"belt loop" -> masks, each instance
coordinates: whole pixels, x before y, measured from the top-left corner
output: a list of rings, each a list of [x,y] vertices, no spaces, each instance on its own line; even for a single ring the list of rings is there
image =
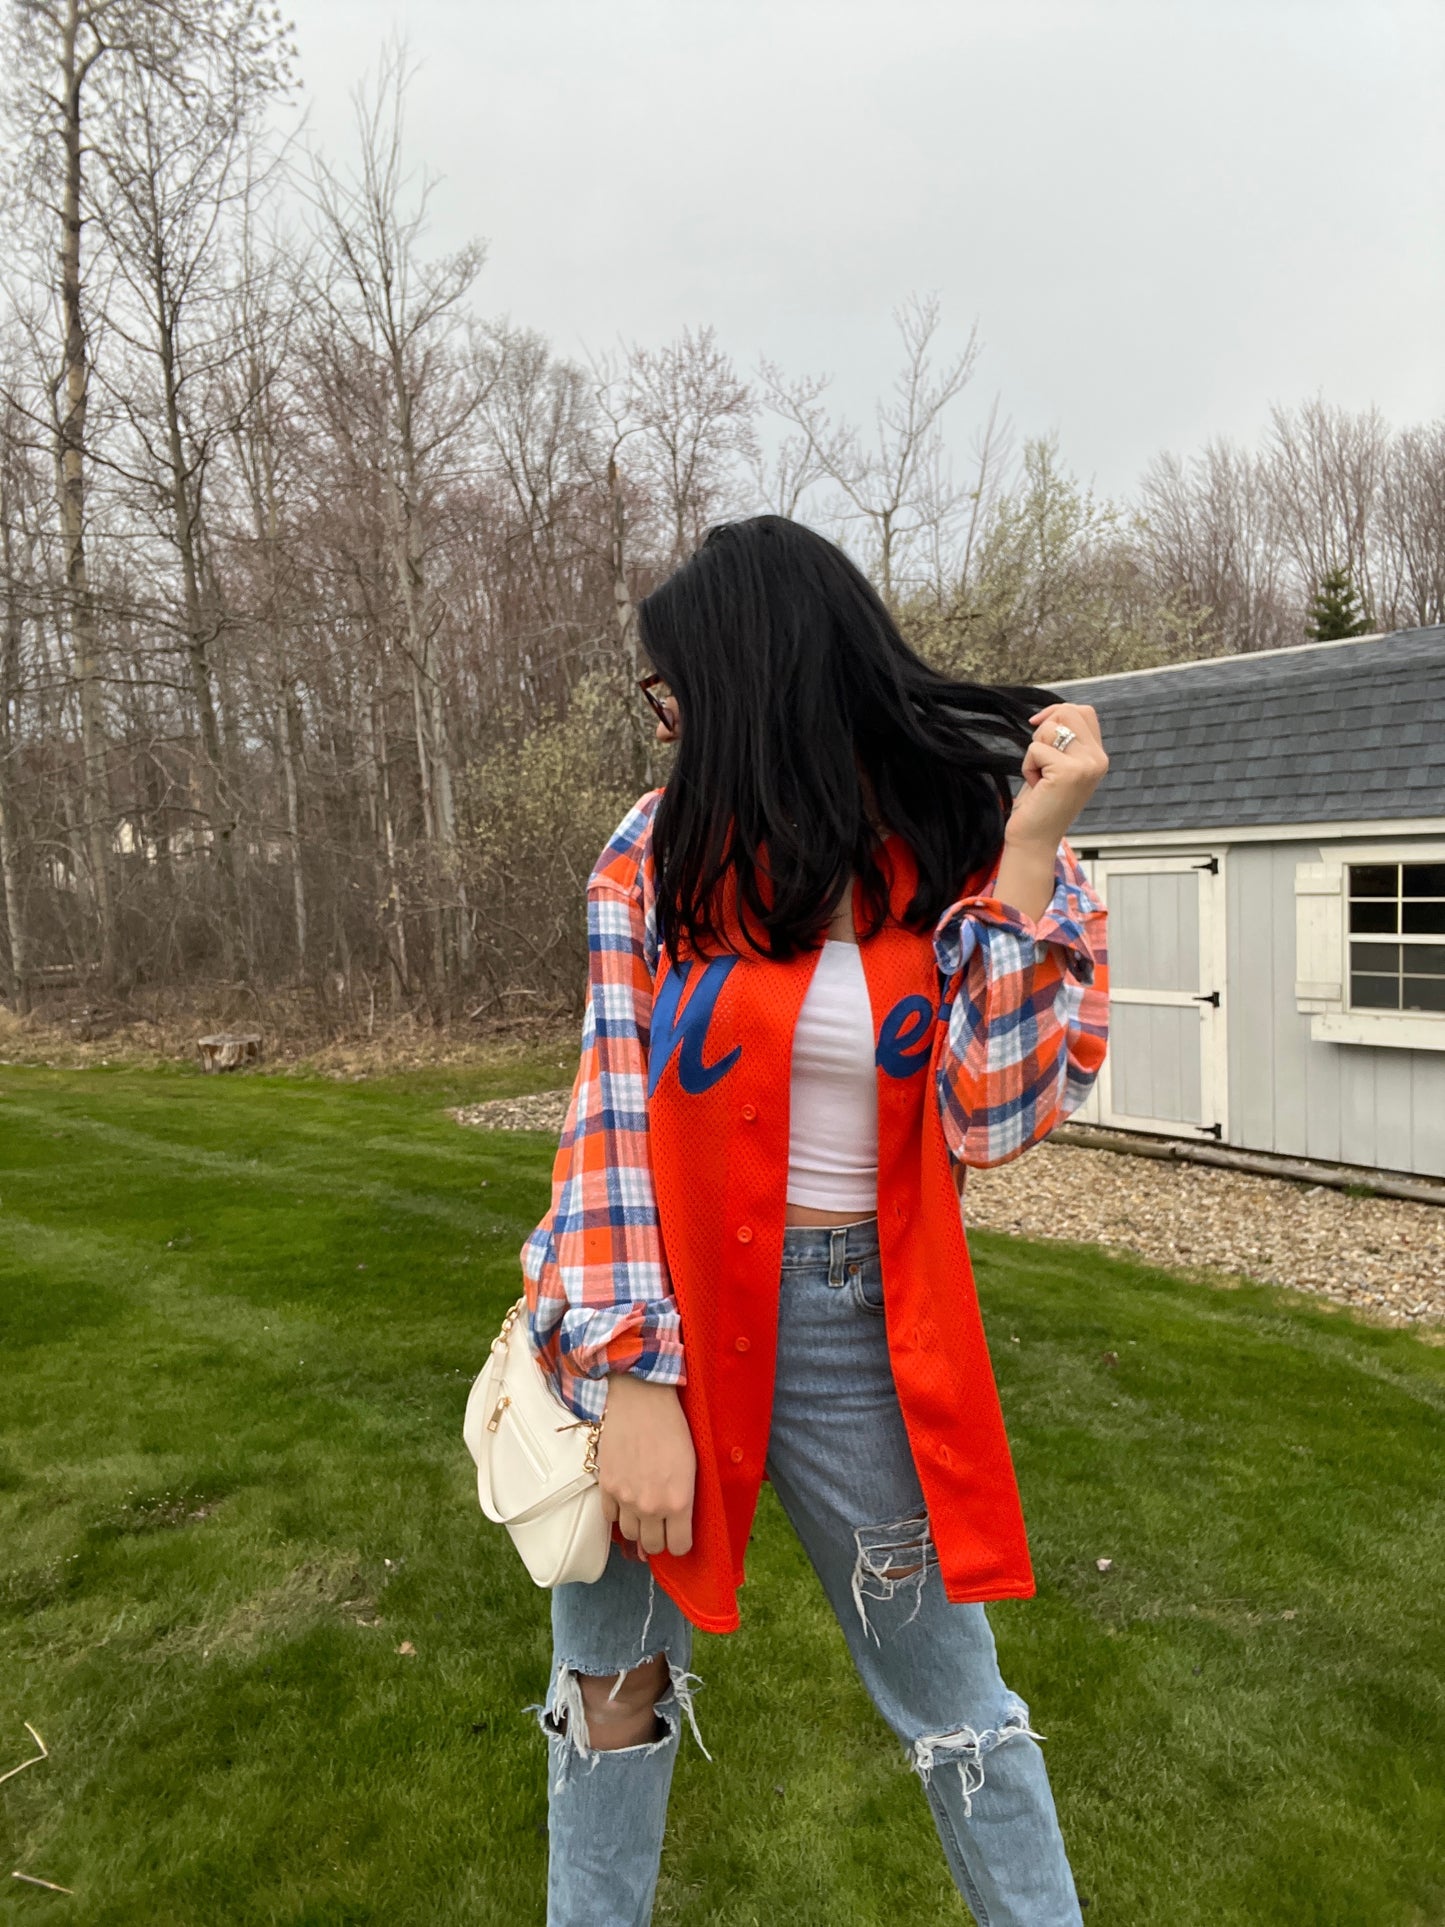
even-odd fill
[[[837,1226],[830,1229],[828,1284],[836,1289],[845,1283],[845,1263],[847,1243],[847,1226]]]

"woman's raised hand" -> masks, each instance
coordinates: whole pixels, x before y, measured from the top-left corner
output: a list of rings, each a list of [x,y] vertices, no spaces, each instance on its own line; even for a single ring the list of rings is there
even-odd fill
[[[1025,786],[1015,797],[1005,829],[1006,841],[1044,844],[1053,852],[1105,773],[1110,762],[1103,746],[1097,717],[1093,706],[1056,702],[1029,717],[1036,733],[1023,758],[1022,769]],[[1053,734],[1061,724],[1075,731],[1075,739],[1062,750],[1052,747]]]
[[[615,1373],[609,1380],[605,1419],[598,1452],[598,1471],[605,1516],[645,1553],[685,1553],[691,1548],[696,1459],[692,1436],[675,1387],[658,1385],[626,1373]]]

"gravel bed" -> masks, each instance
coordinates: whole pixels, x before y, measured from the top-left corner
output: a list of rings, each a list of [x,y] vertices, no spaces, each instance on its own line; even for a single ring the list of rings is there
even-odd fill
[[[454,1108],[449,1112],[461,1125],[491,1130],[536,1131],[558,1136],[562,1130],[570,1097],[570,1088]]]
[[[1423,1324],[1445,1319],[1445,1208],[1399,1200],[1355,1197],[1339,1190],[1223,1169],[1046,1142],[1005,1166],[969,1171],[964,1189],[967,1225],[1034,1238],[1057,1238],[1116,1247],[1160,1266],[1243,1274],[1361,1309],[1392,1323]],[[483,1128],[560,1132],[571,1092],[564,1090],[464,1107],[451,1112],[461,1124]]]
[[[1159,1265],[1239,1273],[1384,1315],[1391,1322],[1418,1323],[1445,1317],[1445,1208],[1393,1199],[1353,1197],[1343,1191],[1186,1162],[1177,1162],[1046,1142],[1009,1164],[967,1173],[964,1214],[968,1224],[1037,1238],[1056,1237],[1123,1248]]]

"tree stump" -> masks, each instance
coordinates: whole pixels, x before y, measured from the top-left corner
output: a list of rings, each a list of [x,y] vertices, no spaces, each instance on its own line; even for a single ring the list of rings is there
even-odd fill
[[[261,1060],[262,1037],[255,1033],[218,1033],[198,1039],[198,1049],[203,1071],[210,1073],[235,1070],[244,1066],[258,1064]]]

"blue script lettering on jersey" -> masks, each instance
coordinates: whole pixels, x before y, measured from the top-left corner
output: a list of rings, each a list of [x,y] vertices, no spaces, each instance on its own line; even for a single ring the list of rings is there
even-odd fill
[[[930,1058],[934,1005],[923,995],[911,995],[900,1000],[887,1014],[880,1029],[875,1061],[888,1075],[900,1079],[912,1076],[924,1069]]]
[[[677,1053],[679,1082],[685,1094],[701,1095],[714,1086],[741,1056],[740,1044],[710,1066],[703,1062],[703,1051],[720,989],[739,958],[731,955],[710,959],[702,969],[687,1005],[679,1014],[681,1002],[696,960],[689,959],[669,969],[654,1000],[649,1058],[648,1095],[653,1095],[668,1061]]]

